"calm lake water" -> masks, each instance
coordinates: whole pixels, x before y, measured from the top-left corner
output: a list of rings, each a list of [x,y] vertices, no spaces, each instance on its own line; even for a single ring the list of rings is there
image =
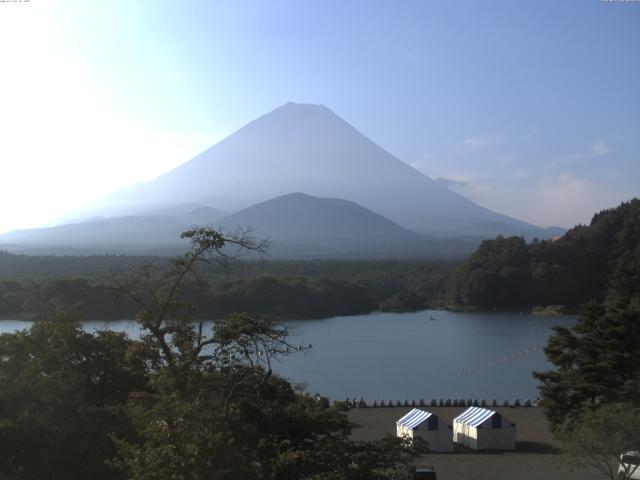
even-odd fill
[[[363,396],[367,401],[380,400],[449,398],[508,399],[535,399],[538,395],[532,372],[551,368],[542,350],[554,325],[570,326],[576,321],[571,317],[538,317],[508,313],[468,313],[437,311],[422,311],[402,314],[380,313],[291,322],[294,332],[293,343],[313,346],[309,351],[292,353],[273,368],[293,382],[306,382],[310,393],[318,392],[335,399]],[[100,322],[90,321],[82,323],[89,332],[103,327],[126,332],[135,337],[138,333],[137,324],[130,321]],[[28,328],[29,322],[6,320],[0,322],[0,333]]]

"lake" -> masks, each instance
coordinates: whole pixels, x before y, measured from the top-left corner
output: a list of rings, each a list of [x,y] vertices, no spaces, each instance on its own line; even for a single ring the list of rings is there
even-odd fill
[[[474,398],[492,400],[534,399],[538,396],[537,383],[530,372],[551,369],[542,349],[546,344],[553,325],[571,326],[576,320],[572,317],[540,317],[500,312],[453,312],[428,310],[414,313],[379,313],[290,322],[294,330],[293,343],[313,346],[309,351],[292,353],[282,361],[275,364],[274,369],[294,382],[306,382],[311,393],[319,392],[334,399],[363,396],[367,401],[406,399]],[[136,322],[124,321],[107,322],[82,322],[87,331],[108,327],[137,337],[138,331]],[[0,320],[0,333],[29,327],[29,322]]]

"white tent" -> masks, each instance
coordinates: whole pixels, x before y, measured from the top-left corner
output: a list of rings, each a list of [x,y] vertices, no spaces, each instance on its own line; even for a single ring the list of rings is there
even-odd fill
[[[451,426],[444,422],[441,422],[437,416],[433,413],[414,408],[396,422],[397,428],[397,437],[406,436],[412,439],[420,437],[427,442],[430,451],[439,452],[449,452],[453,451],[453,443],[452,439]]]
[[[457,443],[464,445],[476,450],[514,450],[516,443],[516,426],[500,414],[494,411],[478,407],[470,407],[453,420],[453,440]]]

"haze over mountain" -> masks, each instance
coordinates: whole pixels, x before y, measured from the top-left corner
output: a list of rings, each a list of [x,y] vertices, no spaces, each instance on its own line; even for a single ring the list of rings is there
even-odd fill
[[[403,250],[410,250],[414,253],[428,254],[427,237],[405,229],[382,216],[350,201],[335,199],[319,198],[301,193],[294,193],[275,198],[250,207],[220,220],[218,224],[228,231],[247,225],[252,226],[254,235],[259,238],[268,238],[270,242],[270,254],[276,256],[326,256],[397,255]]]
[[[218,210],[193,204],[181,204],[170,208],[150,210],[134,215],[111,217],[98,216],[57,226],[42,228],[17,230],[0,235],[0,248],[12,251],[31,253],[81,254],[88,253],[175,253],[185,247],[186,243],[180,239],[180,234],[193,226],[202,225],[211,225],[225,214]]]
[[[188,162],[148,183],[134,185],[111,194],[96,204],[87,206],[72,222],[48,228],[13,231],[0,236],[0,248],[33,253],[138,252],[145,249],[171,251],[185,247],[178,234],[195,225],[254,228],[258,237],[270,237],[273,243],[271,254],[278,257],[375,256],[458,256],[471,252],[481,238],[492,238],[499,234],[543,238],[561,234],[562,230],[555,228],[543,229],[483,208],[450,189],[442,179],[435,181],[386,152],[324,106],[289,103],[252,122]],[[225,217],[225,212],[237,212]]]
[[[340,199],[317,198],[303,193],[293,193],[262,202],[222,219],[218,223],[227,228],[251,225],[257,236],[263,237],[267,236],[274,240],[290,243],[306,242],[320,244],[333,241],[363,242],[367,240],[373,240],[381,242],[404,242],[421,240],[423,236],[403,228],[384,217],[353,202]]]
[[[432,235],[493,237],[498,234],[513,234],[544,237],[551,236],[544,229],[491,211],[476,204],[431,179],[382,149],[326,107],[319,105],[289,103],[257,119],[186,163],[148,183],[138,184],[113,193],[85,210],[85,216],[112,216],[188,203],[205,205],[226,211],[237,211],[268,199],[294,192],[302,192],[314,196],[345,199],[355,202],[411,230]]]
[[[396,258],[418,257],[425,258],[445,258],[462,257],[470,253],[477,245],[478,238],[438,239],[408,230],[380,215],[353,202],[339,199],[318,198],[301,193],[293,193],[265,201],[218,220],[211,215],[219,212],[204,206],[190,212],[184,209],[190,205],[156,212],[156,216],[95,217],[81,222],[40,229],[19,230],[0,235],[0,248],[15,252],[39,254],[138,253],[174,254],[185,249],[188,243],[180,238],[180,233],[196,225],[207,225],[227,233],[250,227],[255,238],[270,240],[269,256],[276,258]]]
[[[127,216],[108,218],[96,217],[85,221],[46,228],[18,230],[0,235],[0,249],[16,252],[41,254],[128,253],[159,253],[166,252],[175,253],[178,247],[187,244],[180,241],[180,233],[188,229],[188,225],[171,219],[145,216]]]

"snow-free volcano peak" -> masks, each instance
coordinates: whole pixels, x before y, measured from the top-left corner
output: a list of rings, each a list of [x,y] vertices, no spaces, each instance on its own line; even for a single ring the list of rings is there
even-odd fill
[[[545,237],[545,230],[486,209],[434,181],[386,151],[324,105],[288,103],[247,124],[225,139],[184,164],[146,184],[140,184],[104,198],[101,208],[95,209],[89,214],[107,216],[123,210],[147,209],[154,205],[177,203],[196,203],[231,212],[298,190],[317,197],[339,198],[355,202],[410,230],[442,236],[468,235],[492,237],[498,234],[514,234]]]

